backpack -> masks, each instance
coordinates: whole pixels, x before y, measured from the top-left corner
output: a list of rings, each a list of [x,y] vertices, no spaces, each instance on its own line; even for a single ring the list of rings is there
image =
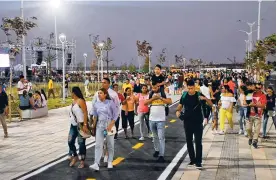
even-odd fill
[[[169,112],[169,106],[167,105],[165,105],[165,115],[168,116]],[[161,97],[166,98],[166,95],[164,91],[160,91],[161,95]],[[154,93],[152,90],[149,94],[149,99],[151,99]],[[152,105],[150,105],[149,108],[149,113],[150,115],[150,110]]]

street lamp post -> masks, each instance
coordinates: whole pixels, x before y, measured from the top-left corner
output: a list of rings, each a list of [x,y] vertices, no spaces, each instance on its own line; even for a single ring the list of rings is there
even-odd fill
[[[57,9],[59,8],[60,4],[60,0],[51,0],[52,7],[55,9],[54,17],[55,29],[55,42],[56,48],[55,52],[56,58],[55,56],[56,60],[56,71],[58,68],[58,53],[57,46],[58,42],[57,27],[57,17],[56,12],[57,14]]]
[[[85,61],[84,65],[85,64],[84,68],[85,66],[85,71],[84,69],[85,73],[86,76],[86,65],[87,53],[84,53],[83,56]]]
[[[152,50],[149,49],[148,51],[149,57],[149,74],[151,71],[151,56]]]
[[[261,14],[261,4],[262,0],[258,0],[258,18],[257,33],[257,39],[259,42],[260,38],[260,28]]]
[[[66,41],[66,35],[62,33],[62,34],[59,35],[59,39],[62,44],[62,48],[63,60],[63,102],[65,102],[65,49],[64,44]]]
[[[103,51],[104,43],[102,42],[98,44],[98,45],[100,49],[100,56],[101,70],[101,81],[103,78]]]
[[[26,75],[27,75],[26,70],[26,62],[25,47],[25,37],[23,34],[22,39],[22,44],[21,49],[22,53],[21,53],[23,68],[23,74],[25,78],[27,78]],[[21,13],[21,17],[24,24],[24,17],[23,4],[23,0],[21,0],[21,9],[20,7]]]

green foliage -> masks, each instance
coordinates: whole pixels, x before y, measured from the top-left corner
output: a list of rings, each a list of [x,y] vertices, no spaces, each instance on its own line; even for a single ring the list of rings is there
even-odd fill
[[[27,32],[33,28],[37,26],[37,24],[36,23],[32,21],[33,20],[37,20],[37,18],[35,17],[31,17],[31,18],[32,20],[23,20],[21,17],[9,18],[5,17],[3,18],[2,19],[2,23],[1,28],[8,37],[11,36],[11,32],[14,32],[17,38],[17,40],[19,43],[23,36],[27,36]]]
[[[124,71],[128,70],[128,68],[127,63],[123,63],[125,64],[121,65],[121,70]]]
[[[131,63],[128,68],[129,71],[132,72],[136,72],[136,66]]]
[[[255,46],[255,49],[251,52],[249,52],[250,59],[245,58],[245,60],[246,68],[250,67],[251,69],[255,69],[259,71],[264,70],[269,70],[273,68],[273,65],[270,65],[266,63],[266,59],[268,55],[272,55],[275,56],[276,54],[276,34],[272,34],[264,39],[257,42]],[[247,53],[246,56],[247,58]]]
[[[143,66],[143,72],[148,73],[149,71],[149,57],[146,57],[145,60],[145,62]]]

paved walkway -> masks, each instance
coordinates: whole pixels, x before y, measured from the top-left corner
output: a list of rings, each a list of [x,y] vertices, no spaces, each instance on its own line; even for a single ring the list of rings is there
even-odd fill
[[[178,170],[172,179],[175,180],[184,180],[188,179],[193,180],[276,180],[276,132],[271,120],[269,120],[267,128],[269,132],[270,139],[266,140],[259,140],[258,149],[254,149],[253,147],[248,145],[248,139],[242,135],[235,134],[217,135],[213,135],[211,131],[211,126],[209,125],[204,129],[203,146],[203,169],[200,171],[194,168],[187,167],[189,160],[188,154],[180,166]],[[239,129],[239,124],[236,124],[234,129],[237,133]],[[237,116],[234,121],[239,118]],[[225,127],[228,127],[227,123]]]
[[[50,110],[47,117],[18,122],[13,122],[8,124],[9,138],[6,139],[2,138],[3,132],[2,126],[0,129],[0,149],[0,179],[4,179],[6,180],[15,178],[41,166],[46,164],[58,158],[62,157],[68,153],[68,147],[67,142],[69,127],[68,115],[70,110],[70,106],[53,110]],[[177,101],[181,97],[177,95],[171,97],[173,102]],[[94,142],[94,138],[89,138],[85,144],[91,144]],[[89,110],[92,104],[88,102],[88,108]],[[138,121],[137,115],[134,121]],[[121,129],[121,122],[120,127]]]

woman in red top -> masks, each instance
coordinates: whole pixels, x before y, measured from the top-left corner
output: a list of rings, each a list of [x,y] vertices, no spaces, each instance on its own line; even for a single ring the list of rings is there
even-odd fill
[[[147,105],[144,105],[145,100],[148,99],[149,94],[148,91],[147,85],[143,84],[142,87],[142,93],[139,93],[136,97],[136,102],[135,111],[139,118],[140,122],[140,132],[141,136],[139,140],[143,141],[144,139],[144,132],[143,134],[144,128],[144,122],[145,120],[146,124],[148,130],[149,138],[150,136],[149,131],[150,133],[149,122],[149,109]]]

